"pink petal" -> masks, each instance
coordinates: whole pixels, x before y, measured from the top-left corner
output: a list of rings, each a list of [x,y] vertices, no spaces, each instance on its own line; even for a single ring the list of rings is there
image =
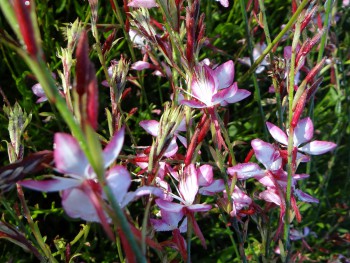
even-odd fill
[[[232,176],[235,174],[233,173],[237,173],[237,178],[240,179],[247,179],[253,177],[253,176],[262,175],[265,173],[259,166],[258,164],[254,163],[241,163],[227,169],[227,173]]]
[[[154,66],[148,62],[142,61],[138,61],[136,62],[131,65],[131,69],[133,69],[139,71],[146,69],[152,68]]]
[[[314,130],[312,120],[308,117],[299,121],[294,131],[294,145],[298,147],[300,145],[311,140],[313,136]]]
[[[206,186],[210,185],[213,181],[213,167],[210,165],[206,165],[208,164],[200,166],[197,170],[198,180],[198,185],[201,186]]]
[[[259,139],[255,139],[253,140],[252,140],[251,144],[254,150],[256,158],[264,165],[267,170],[271,170],[274,171],[280,169],[282,164],[282,159],[280,156],[279,151],[274,148],[274,146]]]
[[[225,102],[229,104],[235,103],[240,101],[246,98],[251,95],[251,92],[248,91],[244,89],[238,89],[236,81],[230,88],[232,87],[237,90],[236,91],[232,96],[228,97],[225,98]]]
[[[214,180],[213,183],[207,186],[201,187],[198,192],[202,195],[207,195],[211,196],[215,194],[215,193],[222,192],[225,188],[224,182],[223,179],[217,179],[219,180]]]
[[[274,203],[279,206],[281,205],[282,201],[279,196],[274,191],[270,190],[265,190],[259,194],[259,198],[260,198],[268,202],[270,202]]]
[[[212,105],[220,104],[221,103],[225,100],[225,102],[226,102],[235,96],[235,95],[237,91],[237,85],[231,85],[230,87],[223,89],[219,90],[216,94],[212,96]]]
[[[56,133],[54,137],[54,158],[56,167],[61,173],[68,174],[78,175],[83,177],[88,166],[89,165],[87,160],[76,139],[69,134],[61,133]]]
[[[195,205],[190,205],[186,207],[189,210],[193,212],[204,212],[209,211],[212,207],[211,205],[203,204],[193,204]]]
[[[46,95],[40,83],[38,83],[32,86],[32,90],[35,95],[39,97],[43,97],[45,96],[46,98]]]
[[[133,0],[129,2],[128,6],[136,8],[142,8],[140,7],[147,8],[157,7],[156,1],[154,0]]]
[[[267,127],[272,137],[278,142],[285,145],[288,145],[288,138],[286,134],[280,128],[269,122],[266,122]]]
[[[145,121],[140,121],[139,125],[148,133],[155,137],[158,136],[159,130],[159,122],[154,120],[143,120]]]
[[[24,187],[34,190],[46,192],[54,192],[63,190],[79,186],[82,182],[82,181],[74,179],[61,177],[55,177],[55,179],[49,180],[35,181],[37,180],[30,180],[20,181],[19,184]]]
[[[307,144],[302,147],[298,148],[299,150],[309,154],[312,155],[320,155],[332,150],[337,146],[335,143],[326,141],[313,141]]]
[[[125,167],[118,165],[116,166],[115,166],[111,169],[108,172],[106,180],[119,204],[121,204],[130,186],[131,182],[131,178],[129,173],[126,169]]]
[[[122,148],[124,140],[125,129],[123,126],[120,130],[115,133],[113,137],[109,143],[105,148],[103,151],[104,165],[105,168],[109,167],[115,160],[119,154]]]
[[[179,213],[184,207],[183,205],[167,201],[160,199],[156,199],[155,201],[158,206],[163,210],[164,210],[168,212],[172,212]]]
[[[311,203],[319,203],[319,200],[313,197],[308,194],[305,193],[298,189],[295,189],[295,194],[298,198],[301,201]]]
[[[178,188],[180,193],[182,197],[185,201],[187,205],[192,204],[198,191],[198,187],[197,172],[195,167],[194,164],[191,164],[184,169],[184,173],[182,177],[180,177],[179,186]]]
[[[87,221],[92,222],[100,222],[100,220],[93,205],[89,199],[89,198],[83,191],[78,188],[74,188],[70,190],[65,190],[62,194],[62,205],[65,211],[69,217],[74,218],[80,218]]]
[[[176,142],[176,138],[175,137],[171,140],[170,144],[166,150],[164,154],[165,157],[170,157],[176,154],[178,150],[178,147]]]
[[[216,85],[217,79],[214,78],[211,73],[212,71],[210,68],[204,65],[202,68],[202,72],[199,73],[200,77],[200,78],[194,76],[191,85],[192,92],[195,98],[199,100],[208,106],[209,106],[213,105],[211,103],[213,95],[217,92],[217,87]]]
[[[179,140],[183,145],[186,149],[187,147],[187,139],[184,137],[180,135],[177,135],[177,139],[179,139]]]
[[[227,0],[220,0],[220,4],[225,7],[227,8],[229,5],[229,1]]]
[[[233,82],[234,78],[234,64],[232,60],[228,61],[214,69],[214,72],[217,78],[218,78],[219,84],[218,88],[219,90],[230,86]]]

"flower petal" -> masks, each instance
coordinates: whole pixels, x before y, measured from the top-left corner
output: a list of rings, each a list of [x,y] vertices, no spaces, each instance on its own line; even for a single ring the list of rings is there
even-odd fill
[[[212,184],[213,180],[213,167],[210,165],[206,164],[204,165],[203,165],[198,168],[197,169],[198,181],[198,185],[201,186],[207,186],[211,184]]]
[[[158,206],[163,210],[164,210],[168,212],[173,212],[177,213],[181,211],[184,207],[184,206],[180,204],[167,201],[160,199],[156,199],[155,201]]]
[[[296,189],[295,188],[295,192],[294,190],[296,196],[297,196],[300,201],[311,203],[319,203],[319,200],[306,193],[301,191],[302,190]]]
[[[261,169],[258,164],[254,163],[241,163],[227,169],[227,173],[232,176],[235,174],[233,173],[237,173],[237,177],[238,179],[242,179],[244,180],[253,177],[253,176],[262,175],[264,174],[264,170]]]
[[[218,90],[228,87],[233,83],[234,77],[234,64],[232,60],[230,60],[228,61],[214,69],[214,72],[219,82]]]
[[[82,182],[82,181],[74,179],[61,177],[53,177],[56,179],[38,181],[34,180],[30,180],[20,181],[19,184],[24,187],[34,190],[46,192],[54,192],[63,190],[79,186]]]
[[[300,145],[311,140],[313,136],[314,130],[312,120],[308,117],[299,121],[294,131],[294,140],[293,144],[298,147]]]
[[[326,141],[313,141],[307,144],[302,147],[298,148],[299,150],[309,154],[312,155],[320,155],[332,150],[337,146],[335,143]]]
[[[251,95],[251,92],[247,91],[249,90],[242,89],[238,89],[237,85],[236,81],[230,88],[233,86],[236,89],[237,86],[237,90],[236,91],[232,96],[228,97],[225,98],[225,102],[229,104],[238,102],[246,98]]]
[[[159,130],[159,122],[155,120],[143,120],[145,121],[140,121],[139,125],[148,133],[155,137],[158,136]]]
[[[154,66],[148,62],[142,61],[138,61],[136,62],[131,65],[131,69],[137,70],[138,71],[151,68]]]
[[[225,188],[224,182],[223,179],[216,179],[218,180],[214,180],[210,185],[199,188],[199,190],[198,192],[202,195],[207,195],[211,196],[215,194],[215,193],[222,192]]]
[[[191,164],[185,168],[183,176],[180,177],[179,185],[178,188],[182,198],[185,200],[187,206],[188,205],[193,204],[196,195],[198,191],[198,187],[197,172],[195,167],[194,164]]]
[[[142,186],[144,187],[140,187],[134,192],[129,192],[125,195],[124,199],[121,204],[121,207],[125,207],[129,203],[134,200],[142,196],[147,195],[153,194],[154,195],[161,198],[163,197],[163,191],[160,189],[156,187],[148,186]]]
[[[125,167],[118,165],[116,166],[115,166],[111,169],[108,172],[106,180],[119,204],[121,204],[130,186],[131,182],[131,178],[129,173],[126,169]]]
[[[124,140],[125,129],[123,126],[120,130],[115,133],[113,137],[109,143],[105,148],[103,151],[104,165],[105,168],[109,167],[111,163],[115,161],[115,160],[119,154],[122,148]]]
[[[74,218],[80,218],[87,221],[92,222],[100,222],[100,220],[93,205],[89,199],[89,198],[83,191],[78,188],[74,188],[70,190],[65,190],[62,194],[62,205],[65,211],[69,217]]]
[[[280,169],[282,164],[282,159],[280,156],[279,151],[274,148],[274,146],[269,143],[263,141],[259,139],[255,139],[253,140],[252,140],[251,144],[254,150],[256,158],[264,165],[267,170],[271,170],[274,171]]]
[[[139,8],[143,7],[144,8],[148,8],[157,7],[156,1],[154,0],[133,0],[129,2],[128,6],[130,7]]]
[[[269,132],[274,139],[278,142],[285,145],[288,145],[288,138],[285,132],[283,132],[280,128],[269,122],[266,122],[267,127],[269,131]]]
[[[56,167],[61,173],[77,175],[83,177],[87,168],[89,164],[87,159],[85,155],[81,149],[76,139],[70,135],[65,133],[56,133],[54,137],[54,158]]]
[[[209,106],[201,102],[194,100],[183,100],[179,103],[187,106],[188,106],[192,108],[205,108]]]
[[[281,205],[282,201],[280,197],[271,189],[263,191],[259,194],[259,198],[260,198],[268,202],[270,202],[274,203],[279,206]]]
[[[191,205],[186,207],[186,208],[191,211],[194,212],[204,212],[209,211],[212,207],[211,205],[205,204],[195,204]]]

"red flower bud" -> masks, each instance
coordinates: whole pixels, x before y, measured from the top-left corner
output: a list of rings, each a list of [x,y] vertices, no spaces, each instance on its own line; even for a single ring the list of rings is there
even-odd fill
[[[84,30],[81,34],[77,47],[76,54],[76,90],[79,95],[80,96],[84,94],[86,90],[87,85],[89,81],[89,66],[90,62],[88,54],[88,48],[89,50],[87,39],[87,34]]]

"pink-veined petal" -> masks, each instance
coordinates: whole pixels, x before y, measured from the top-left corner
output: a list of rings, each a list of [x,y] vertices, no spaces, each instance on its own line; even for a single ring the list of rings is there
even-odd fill
[[[223,101],[227,101],[226,102],[232,98],[236,95],[237,89],[235,85],[231,85],[230,87],[223,89],[219,90],[217,93],[212,96],[212,105],[214,105],[222,103]]]
[[[219,83],[218,90],[228,87],[233,83],[234,77],[234,64],[232,60],[230,60],[226,62],[214,69],[214,73],[218,79]]]
[[[269,189],[264,191],[259,194],[259,198],[260,198],[268,202],[270,202],[274,203],[279,206],[282,202],[281,199],[278,194],[276,194],[273,190]]]
[[[61,173],[77,175],[83,177],[85,176],[85,172],[89,164],[87,160],[76,139],[70,135],[65,133],[56,133],[54,137],[54,158],[56,167]]]
[[[181,211],[184,207],[184,205],[179,204],[160,199],[156,199],[155,201],[158,206],[163,210],[167,211],[168,212],[173,212],[177,213]]]
[[[198,185],[201,186],[207,186],[211,184],[212,184],[213,180],[213,167],[210,165],[206,164],[204,165],[203,165],[198,168],[197,169],[198,181]]]
[[[335,143],[326,141],[319,141],[315,140],[317,141],[313,141],[307,144],[302,147],[298,148],[301,151],[307,153],[311,155],[319,155],[323,154],[332,150],[337,146]]]
[[[154,120],[143,120],[145,121],[140,121],[139,125],[148,133],[152,135],[153,136],[158,136],[159,130],[159,122]]]
[[[241,163],[227,169],[227,173],[232,176],[235,174],[233,173],[237,173],[237,178],[240,179],[246,179],[250,178],[254,176],[260,175],[264,175],[265,171],[260,168],[258,164],[254,163]]]
[[[79,186],[82,182],[82,181],[76,179],[60,177],[54,177],[55,179],[37,181],[35,180],[27,180],[19,182],[20,185],[27,188],[34,190],[45,192],[54,192],[63,190]]]
[[[195,167],[194,164],[191,164],[184,169],[184,173],[180,179],[178,188],[182,198],[185,200],[187,206],[188,205],[193,204],[196,195],[198,191],[198,187],[197,172]]]
[[[217,88],[218,82],[217,80],[212,74],[213,71],[207,66],[205,65],[201,68],[202,72],[198,73],[201,76],[199,77],[194,76],[191,85],[191,89],[193,94],[195,98],[199,100],[208,106],[211,106],[212,99],[213,95],[217,92]]]
[[[266,122],[267,127],[269,131],[269,132],[274,139],[278,142],[285,145],[288,145],[288,138],[285,132],[283,132],[280,128],[273,124],[269,122]]]
[[[78,188],[74,188],[72,189],[63,191],[62,196],[62,205],[65,211],[69,217],[74,218],[80,218],[87,221],[92,222],[100,222],[100,220],[93,205],[89,199],[89,198],[83,191]]]
[[[212,207],[211,205],[205,204],[193,204],[186,207],[186,208],[191,211],[194,212],[204,212],[209,211]]]
[[[293,137],[294,142],[293,142],[296,147],[297,145],[297,147],[302,144],[308,142],[312,139],[314,131],[312,120],[308,117],[299,121],[294,131],[294,139]]]
[[[251,143],[252,147],[254,150],[256,158],[264,165],[267,170],[271,170],[274,171],[280,169],[282,164],[282,159],[280,156],[279,151],[274,148],[274,146],[269,143],[263,141],[259,139],[253,139]]]
[[[122,148],[124,140],[125,129],[123,126],[120,130],[115,133],[113,137],[109,143],[105,148],[103,151],[104,165],[105,168],[109,167],[115,160],[119,154]]]
[[[125,167],[118,165],[110,169],[108,172],[106,180],[119,204],[123,202],[125,196],[130,186],[131,182],[131,178],[129,173],[126,169]]]
[[[214,180],[210,185],[199,188],[199,194],[203,195],[207,195],[211,196],[215,194],[215,193],[222,192],[225,188],[224,182],[223,179],[216,179],[218,180]]]

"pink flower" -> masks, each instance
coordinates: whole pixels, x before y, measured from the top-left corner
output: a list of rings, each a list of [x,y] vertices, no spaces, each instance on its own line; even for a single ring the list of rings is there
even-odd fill
[[[186,138],[180,135],[179,132],[186,131],[186,124],[184,119],[177,128],[175,132],[175,135],[167,149],[165,153],[164,152],[164,156],[169,157],[170,157],[176,154],[178,150],[178,145],[177,147],[176,139],[180,139],[179,140],[186,148],[187,146],[187,142]],[[152,136],[157,137],[159,133],[159,122],[155,120],[144,120],[139,123],[142,128],[147,132],[152,135]]]
[[[50,176],[54,179],[40,181],[32,180],[21,181],[20,184],[25,187],[35,190],[47,192],[51,192],[62,191],[62,205],[66,213],[73,218],[80,218],[87,221],[100,222],[102,217],[107,217],[101,213],[102,209],[98,202],[98,198],[106,199],[98,182],[97,177],[75,138],[68,134],[62,133],[56,133],[54,139],[54,158],[57,171],[66,175],[66,177]],[[106,172],[106,180],[121,207],[125,206],[134,199],[140,196],[152,193],[162,196],[163,192],[160,189],[152,187],[140,187],[134,192],[127,192],[131,182],[130,173],[122,165],[117,165]],[[107,168],[112,164],[117,157],[122,147],[124,138],[124,128],[115,134],[110,142],[103,151],[104,167]]]
[[[298,123],[294,130],[293,141],[294,147],[298,147],[298,151],[312,155],[320,155],[329,151],[333,150],[336,146],[336,144],[332,142],[322,141],[316,141],[308,142],[312,139],[314,132],[314,128],[311,120],[308,116],[307,118],[301,119]],[[266,124],[271,135],[276,141],[286,146],[288,145],[288,135],[280,129],[280,128],[269,122],[266,123]],[[308,161],[308,156],[300,155],[297,159],[302,158],[302,161]]]
[[[192,96],[195,99],[189,100],[182,100],[181,103],[193,108],[206,108],[215,106],[219,104],[223,106],[243,100],[251,94],[248,90],[240,89],[239,90],[236,82],[233,83],[234,77],[234,64],[231,60],[226,62],[213,70],[210,67],[203,63],[198,66],[194,75],[193,76],[191,84]]]
[[[217,0],[215,1],[219,1],[221,5],[227,8],[229,5],[229,1],[227,0]]]

